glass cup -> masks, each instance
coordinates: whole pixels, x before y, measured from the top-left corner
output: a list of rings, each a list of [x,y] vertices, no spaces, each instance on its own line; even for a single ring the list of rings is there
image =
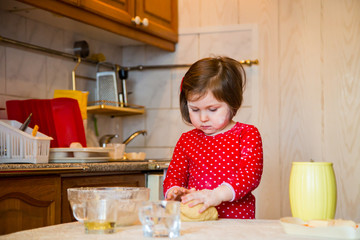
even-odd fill
[[[115,160],[119,160],[123,159],[125,150],[125,144],[115,143],[106,144],[108,145],[106,146],[112,148],[113,149],[109,151],[109,156],[110,158]]]
[[[143,202],[142,206],[139,209],[139,218],[142,224],[143,233],[145,237],[165,237],[174,238],[180,236],[180,228],[181,224],[180,217],[180,201],[149,201],[147,202]]]
[[[115,232],[116,219],[117,215],[117,201],[113,199],[95,199],[89,200],[84,202],[80,204],[75,204],[72,206],[73,212],[74,217],[80,222],[84,223],[86,233],[106,234]]]

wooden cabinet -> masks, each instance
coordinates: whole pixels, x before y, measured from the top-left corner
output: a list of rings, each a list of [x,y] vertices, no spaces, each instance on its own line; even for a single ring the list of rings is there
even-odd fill
[[[33,177],[16,177],[0,178],[0,234],[4,234],[13,232],[23,230],[58,224],[61,222],[61,217],[60,213],[61,205],[61,197],[60,178],[55,176],[45,176],[39,177],[35,176]]]
[[[98,174],[95,176],[89,176],[89,174],[73,175],[50,175],[32,176],[10,177],[0,177],[0,235],[14,232],[68,222],[74,221],[70,205],[67,198],[67,189],[74,187],[87,187],[114,186],[141,187],[145,187],[145,173],[134,173],[115,174],[115,173],[104,175]]]
[[[177,0],[102,0],[78,0],[77,5],[82,8],[114,21],[116,21],[129,26],[134,27],[140,31],[146,32],[177,43],[178,22],[177,19]]]
[[[75,221],[72,212],[67,196],[67,189],[77,187],[115,187],[113,186],[120,187],[145,187],[145,174],[132,174],[105,176],[99,176],[85,177],[87,178],[81,177],[67,177],[62,179],[62,188],[61,193],[63,197],[61,201],[62,209],[62,213],[61,222],[64,223],[68,222]]]
[[[131,20],[133,16],[134,12],[135,4],[133,0],[78,0],[77,6],[79,7],[95,13],[99,15],[109,19],[115,21],[131,26]]]
[[[178,38],[178,0],[49,0],[45,1],[31,0],[17,0],[58,14],[59,14],[90,25],[136,40],[170,51],[174,51]]]
[[[178,38],[178,5],[177,0],[136,0],[136,7],[135,16],[139,16],[142,20],[147,18],[149,22],[148,26],[142,29],[150,33],[155,33],[159,36],[174,42],[177,42]]]

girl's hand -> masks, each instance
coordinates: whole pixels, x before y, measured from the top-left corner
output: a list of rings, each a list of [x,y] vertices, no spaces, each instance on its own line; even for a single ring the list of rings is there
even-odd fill
[[[223,202],[224,201],[230,201],[232,198],[233,193],[232,192],[229,187],[225,186],[226,185],[222,185],[217,188],[213,190],[203,189],[205,190],[195,191],[192,189],[193,191],[189,190],[189,193],[188,193],[182,197],[181,198],[182,203],[186,204],[187,203],[191,201],[193,202],[189,203],[189,207],[192,207],[201,203],[203,203],[203,207],[199,210],[200,213],[204,212],[206,209],[212,206],[217,206]]]
[[[183,196],[191,192],[193,190],[189,190],[185,188],[181,187],[174,187],[167,193],[166,200],[171,200],[180,201],[182,196]],[[194,189],[193,191],[195,191]]]

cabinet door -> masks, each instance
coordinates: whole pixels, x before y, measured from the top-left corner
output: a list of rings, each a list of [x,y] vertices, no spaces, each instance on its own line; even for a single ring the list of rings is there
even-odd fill
[[[150,24],[146,27],[142,27],[143,30],[161,37],[172,41],[177,42],[178,36],[178,0],[137,0],[136,3],[135,15],[140,17],[141,21],[142,19],[147,18]]]
[[[62,180],[62,218],[61,222],[64,223],[68,222],[75,221],[75,218],[73,217],[71,207],[67,195],[67,188],[84,187],[145,187],[145,174],[141,173],[136,174],[113,175],[105,176],[100,176],[80,177],[82,176],[76,177],[64,177]]]
[[[59,177],[43,176],[41,177],[24,177],[20,178],[10,177],[0,178],[0,235],[18,231],[59,224],[61,219],[60,216],[61,212],[60,179]]]
[[[120,22],[127,25],[131,25],[131,19],[134,13],[134,0],[78,0],[80,3],[80,7],[94,13],[107,18],[113,21]]]

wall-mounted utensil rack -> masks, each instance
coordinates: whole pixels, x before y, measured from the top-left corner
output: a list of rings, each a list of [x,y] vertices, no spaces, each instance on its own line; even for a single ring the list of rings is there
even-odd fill
[[[59,56],[66,58],[71,59],[75,61],[95,65],[96,65],[100,62],[89,58],[82,58],[77,55],[59,51],[52,49],[16,40],[0,36],[0,42],[1,42],[32,50],[39,51],[48,54]],[[126,116],[131,115],[142,114],[145,112],[144,107],[117,107],[105,105],[96,105],[87,107],[88,113],[95,114],[99,114],[117,116]],[[161,69],[184,68],[189,68],[192,64],[180,64],[158,65],[149,65],[127,66],[123,66],[109,62],[101,62],[102,67],[113,69],[114,66],[119,69],[122,69],[126,71],[135,71],[152,70]],[[245,66],[252,67],[250,66],[259,64],[258,59],[253,60],[239,60]],[[76,75],[76,77],[82,78],[88,80],[96,80],[96,79],[84,76],[80,76]],[[73,82],[73,89],[74,87],[74,80]]]
[[[0,35],[0,42],[2,42],[22,47],[33,50],[39,51],[50,54],[72,59],[75,61],[78,61],[79,57],[76,55],[63,52],[27,43],[12,39],[7,38]],[[160,69],[183,68],[187,68],[191,66],[191,64],[182,64],[160,65],[149,65],[127,66],[123,66],[116,64],[108,62],[102,62],[102,66],[112,68],[115,66],[128,71],[134,71],[151,70]],[[246,66],[250,66],[259,64],[258,58],[254,60],[240,60],[240,64],[241,63]],[[97,65],[99,62],[89,58],[81,58],[81,62],[90,64]]]

